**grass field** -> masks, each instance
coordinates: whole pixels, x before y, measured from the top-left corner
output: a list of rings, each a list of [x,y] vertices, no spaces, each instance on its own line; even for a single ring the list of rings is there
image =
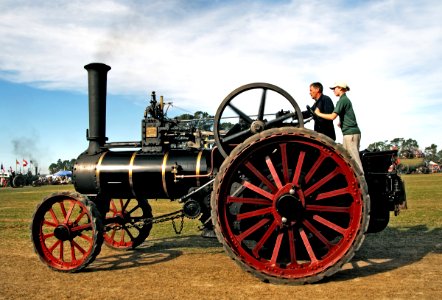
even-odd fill
[[[304,286],[281,286],[262,283],[242,270],[224,254],[222,247],[214,239],[204,239],[199,236],[198,220],[185,220],[182,235],[175,235],[170,222],[155,225],[148,239],[136,251],[120,252],[103,247],[99,256],[86,270],[77,274],[66,274],[52,271],[39,261],[29,237],[29,227],[34,209],[41,199],[51,193],[63,190],[72,190],[72,186],[57,186],[27,187],[19,189],[0,188],[0,299],[130,299],[136,297],[147,299],[297,299],[309,298],[322,299],[336,298],[353,299],[358,297],[411,299],[441,299],[442,294],[442,174],[402,175],[406,183],[408,208],[397,217],[392,216],[388,228],[381,233],[368,235],[362,247],[351,262],[345,265],[342,271],[323,282]],[[163,200],[150,202],[154,215],[173,211],[180,207],[177,203]]]

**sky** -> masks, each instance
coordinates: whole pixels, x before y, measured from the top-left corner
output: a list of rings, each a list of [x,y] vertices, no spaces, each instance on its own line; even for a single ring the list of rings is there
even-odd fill
[[[302,108],[314,104],[309,95],[309,83],[319,81],[327,88],[337,81],[346,81],[351,89],[347,95],[352,101],[362,135],[361,149],[376,141],[389,141],[395,138],[414,138],[422,149],[433,144],[442,147],[442,18],[442,0],[379,0],[365,1],[331,0],[327,1],[251,0],[206,1],[200,0],[151,0],[147,1],[125,0],[73,0],[45,1],[1,0],[0,8],[0,161],[6,169],[16,168],[16,161],[31,160],[38,165],[40,173],[47,174],[49,165],[53,162],[75,158],[87,148],[86,131],[88,126],[87,73],[83,67],[90,62],[104,62],[112,68],[108,74],[106,135],[110,142],[141,140],[141,121],[152,90],[174,104],[167,113],[171,116],[202,110],[214,115],[221,101],[233,90],[242,85],[254,82],[267,82],[285,89]],[[324,92],[336,103],[337,99],[328,88]],[[341,130],[336,126],[337,142],[342,142]]]

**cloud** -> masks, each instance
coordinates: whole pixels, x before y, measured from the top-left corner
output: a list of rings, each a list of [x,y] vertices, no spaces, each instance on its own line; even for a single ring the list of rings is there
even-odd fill
[[[282,87],[292,94],[302,107],[309,103],[308,86],[311,81],[321,81],[326,86],[339,79],[347,80],[352,88],[350,96],[354,103],[365,142],[387,139],[398,136],[416,137],[441,126],[436,121],[440,112],[441,66],[442,40],[440,14],[442,7],[440,1],[285,1],[219,1],[208,4],[204,1],[145,1],[58,1],[56,6],[52,1],[29,2],[3,1],[0,5],[0,43],[4,46],[0,52],[0,78],[15,82],[21,82],[47,89],[86,91],[85,73],[82,66],[93,61],[102,61],[112,66],[108,81],[110,94],[130,95],[133,99],[144,99],[153,89],[168,97],[178,106],[191,110],[201,109],[212,112],[229,92],[240,85],[257,81],[266,81]],[[416,115],[419,108],[423,114]]]

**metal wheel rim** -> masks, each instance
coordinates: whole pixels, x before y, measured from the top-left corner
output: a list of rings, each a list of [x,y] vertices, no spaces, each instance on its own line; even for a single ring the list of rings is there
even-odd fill
[[[212,199],[215,210],[211,215],[219,220],[216,227],[218,237],[224,244],[227,251],[243,266],[265,280],[276,278],[303,282],[316,281],[337,271],[339,267],[351,258],[362,242],[364,233],[368,224],[368,199],[365,181],[353,171],[351,158],[344,158],[345,150],[333,147],[331,140],[324,143],[318,137],[325,137],[312,132],[314,139],[306,138],[305,134],[311,131],[303,129],[295,129],[290,132],[291,137],[287,139],[277,137],[282,134],[282,130],[272,130],[260,134],[261,138],[249,138],[254,142],[247,142],[230,154],[235,158],[227,162],[230,166],[223,165],[220,172],[224,176],[215,184],[216,200]],[[304,215],[298,220],[290,220],[288,226],[282,224],[282,216],[274,204],[282,196],[288,193],[292,182],[300,179],[303,175],[308,180],[295,190],[300,202],[305,202]],[[302,164],[309,160],[310,151],[297,150],[297,162],[292,166],[288,166],[293,159],[289,154],[293,149],[303,149],[303,147],[316,149],[323,158],[316,160],[317,166],[313,163],[310,165],[318,171],[324,164],[334,164],[338,169],[337,175],[319,175],[315,177],[315,172],[309,174]],[[249,160],[259,156],[259,152],[269,148],[269,143],[279,150],[281,169],[277,169],[273,156],[265,163],[268,168],[266,175]],[[249,182],[245,179],[240,188],[246,190],[249,195],[245,197],[232,196],[230,192],[233,183],[232,174],[241,173],[241,168],[248,168],[242,173],[254,173],[256,178]],[[343,177],[342,182],[346,182],[348,186],[327,191],[319,182],[328,176],[332,181],[334,176]],[[337,215],[346,215],[347,223],[338,221]],[[234,203],[239,203],[243,211],[235,212]],[[330,205],[333,201],[338,204],[340,200],[342,205]],[[350,198],[345,200],[332,199],[343,197]],[[293,137],[296,142],[287,142]]]

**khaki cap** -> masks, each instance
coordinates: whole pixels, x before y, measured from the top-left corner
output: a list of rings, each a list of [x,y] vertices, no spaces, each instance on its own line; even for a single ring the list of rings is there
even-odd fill
[[[336,87],[340,87],[346,89],[348,91],[350,90],[349,85],[348,87],[347,83],[340,81],[339,82],[335,82],[335,84],[331,87],[329,88],[333,90]]]

